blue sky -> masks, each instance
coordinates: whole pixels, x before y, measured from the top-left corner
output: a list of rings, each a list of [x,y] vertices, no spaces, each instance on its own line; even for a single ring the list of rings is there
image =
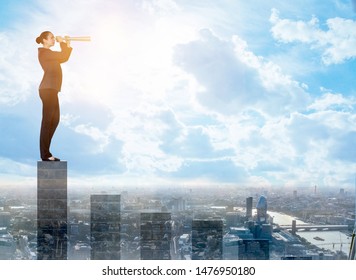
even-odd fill
[[[356,169],[356,103],[354,82],[356,73],[356,13],[351,0],[251,1],[173,0],[45,1],[41,0],[23,1],[0,1],[0,171],[1,185],[36,184],[36,163],[39,158],[38,141],[41,117],[41,105],[37,89],[43,74],[37,59],[37,45],[34,40],[43,30],[51,30],[55,35],[92,36],[92,42],[72,42],[73,50],[70,60],[63,65],[64,78],[61,95],[61,122],[52,142],[52,154],[68,161],[69,183],[82,185],[169,184],[173,185],[226,184],[267,187],[272,186],[299,187],[317,186],[352,188]]]

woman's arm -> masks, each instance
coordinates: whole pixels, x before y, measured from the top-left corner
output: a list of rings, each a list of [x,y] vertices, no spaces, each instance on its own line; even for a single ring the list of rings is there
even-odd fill
[[[72,51],[72,48],[70,46],[70,41],[65,42],[67,43],[63,42],[60,43],[61,51],[60,53],[63,54],[59,60],[60,63],[66,62],[69,58]]]
[[[45,61],[51,61],[55,60],[59,62],[59,63],[63,63],[67,61],[69,59],[72,49],[70,46],[70,41],[64,42],[63,38],[59,36],[57,36],[56,39],[60,44],[61,51],[60,52],[56,51],[52,51],[50,50],[41,52],[40,55],[40,60]]]
[[[69,36],[65,36],[64,38],[61,36],[56,36],[56,41],[60,43],[64,42],[66,43],[68,48],[72,47],[70,45],[71,40],[70,42],[70,38]]]

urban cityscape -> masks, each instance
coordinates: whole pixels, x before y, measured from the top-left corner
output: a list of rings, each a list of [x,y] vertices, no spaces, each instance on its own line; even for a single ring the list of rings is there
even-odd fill
[[[349,258],[355,222],[355,193],[352,185],[349,189],[341,188],[329,188],[314,186],[302,186],[298,188],[282,187],[262,187],[225,185],[207,186],[114,186],[72,188],[67,186],[66,163],[61,161],[58,165],[38,162],[38,186],[13,188],[3,186],[0,190],[0,259],[27,260],[59,259],[74,260],[236,260],[344,260]]]

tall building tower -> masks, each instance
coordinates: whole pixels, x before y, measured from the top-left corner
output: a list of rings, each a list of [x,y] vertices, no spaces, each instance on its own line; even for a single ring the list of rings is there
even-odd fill
[[[257,212],[257,222],[260,223],[266,223],[267,221],[267,200],[265,196],[261,195],[258,201],[256,206]]]
[[[90,224],[91,230],[91,260],[119,260],[121,256],[120,241],[120,195],[99,194],[97,195],[91,195],[90,200],[91,206],[91,220]]]
[[[54,162],[38,161],[37,166],[37,259],[42,260],[63,260],[67,259],[67,162],[65,161]]]
[[[174,212],[185,211],[186,207],[186,200],[181,197],[177,197],[179,198],[172,198],[172,199],[168,204],[168,208],[172,210],[172,212]]]
[[[296,221],[297,220],[292,220],[292,231],[291,231],[293,235],[296,235],[297,230]]]
[[[209,220],[197,219],[192,221],[192,260],[219,260],[223,259],[223,220]]]
[[[252,217],[252,211],[253,201],[253,197],[247,197],[246,200],[246,218],[249,219]]]
[[[293,198],[297,198],[298,197],[297,190],[294,190],[293,193]]]
[[[171,213],[161,212],[155,213],[141,213],[140,218],[140,224],[141,246],[141,260],[171,260],[171,255],[170,251],[171,247],[171,240],[172,236],[171,229]]]

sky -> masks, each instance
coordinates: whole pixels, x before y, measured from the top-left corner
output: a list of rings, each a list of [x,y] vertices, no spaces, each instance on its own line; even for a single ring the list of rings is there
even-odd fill
[[[38,62],[36,38],[42,31],[51,30],[55,35],[91,36],[91,42],[72,42],[73,50],[69,61],[63,64],[63,85],[60,93],[61,121],[52,141],[51,150],[53,155],[68,162],[68,183],[75,185],[181,185],[234,184],[247,187],[309,187],[314,186],[353,189],[356,169],[356,116],[355,112],[356,40],[356,1],[346,0],[254,1],[232,0],[77,0],[47,1],[41,0],[4,0],[0,5],[0,185],[36,185],[37,163],[39,157],[39,135],[42,105],[37,90],[43,74]],[[51,49],[58,50],[58,44]]]

